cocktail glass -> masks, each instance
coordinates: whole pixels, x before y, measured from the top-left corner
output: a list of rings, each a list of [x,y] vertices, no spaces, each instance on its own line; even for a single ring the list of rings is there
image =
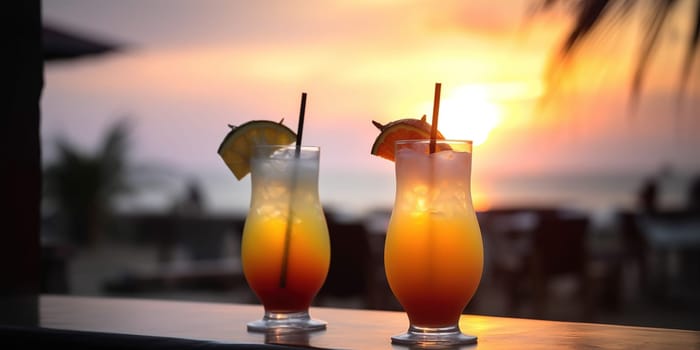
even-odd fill
[[[251,161],[252,188],[250,209],[245,222],[242,239],[241,254],[244,276],[264,307],[263,319],[247,323],[247,330],[255,332],[282,331],[309,331],[326,329],[326,322],[310,318],[309,312],[310,305],[326,279],[330,260],[330,243],[327,225],[319,197],[318,183],[320,147],[302,146],[297,150],[295,146],[256,146]]]
[[[434,153],[430,152],[430,140],[405,140],[396,142],[395,151],[396,196],[386,237],[385,252],[385,271],[391,290],[406,312],[410,323],[408,332],[392,337],[392,343],[423,346],[446,346],[475,343],[477,337],[463,334],[459,327],[460,316],[477,289],[483,271],[483,247],[481,233],[472,202],[470,181],[472,156],[472,141],[435,140]]]

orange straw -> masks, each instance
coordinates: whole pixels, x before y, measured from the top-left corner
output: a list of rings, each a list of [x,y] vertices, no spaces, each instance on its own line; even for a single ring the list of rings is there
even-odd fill
[[[438,118],[440,101],[441,87],[441,83],[436,83],[435,86],[434,99],[431,130],[430,139],[429,150],[430,154],[434,153],[436,149],[436,140],[438,128]]]

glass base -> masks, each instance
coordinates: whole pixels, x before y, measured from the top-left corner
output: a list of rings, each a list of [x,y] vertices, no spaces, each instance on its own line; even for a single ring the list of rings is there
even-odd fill
[[[408,332],[390,337],[393,344],[408,345],[412,345],[420,347],[441,347],[457,345],[467,345],[477,343],[477,337],[463,334],[457,325],[448,327],[435,328],[425,327],[419,327],[410,325]]]
[[[310,331],[325,330],[327,325],[326,321],[311,319],[308,311],[285,313],[279,313],[266,311],[264,315],[263,319],[247,323],[247,330],[251,332],[260,332],[264,333],[272,331],[277,332],[287,332]]]

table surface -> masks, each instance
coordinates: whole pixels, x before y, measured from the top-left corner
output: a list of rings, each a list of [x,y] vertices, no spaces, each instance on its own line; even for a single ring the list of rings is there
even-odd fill
[[[311,316],[328,322],[328,330],[317,332],[275,336],[246,332],[245,323],[260,318],[263,311],[261,306],[257,305],[95,297],[42,295],[39,301],[40,323],[42,327],[67,330],[92,331],[125,334],[159,336],[215,341],[227,343],[280,344],[319,348],[348,349],[409,349],[402,346],[390,344],[390,336],[405,331],[408,325],[407,316],[401,312],[311,307]],[[478,336],[478,344],[467,348],[490,349],[636,349],[700,349],[700,332],[696,331],[551,321],[471,315],[463,315],[459,325],[465,333]]]

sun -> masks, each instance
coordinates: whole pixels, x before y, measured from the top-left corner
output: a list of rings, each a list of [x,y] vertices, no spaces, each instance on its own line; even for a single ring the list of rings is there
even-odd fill
[[[500,106],[494,102],[488,86],[480,84],[471,84],[461,86],[451,91],[448,95],[441,98],[438,124],[438,128],[447,139],[463,139],[472,140],[474,145],[478,146],[486,141],[491,131],[500,123],[503,112]],[[430,121],[430,112],[427,117]],[[432,104],[429,109],[432,111]]]

